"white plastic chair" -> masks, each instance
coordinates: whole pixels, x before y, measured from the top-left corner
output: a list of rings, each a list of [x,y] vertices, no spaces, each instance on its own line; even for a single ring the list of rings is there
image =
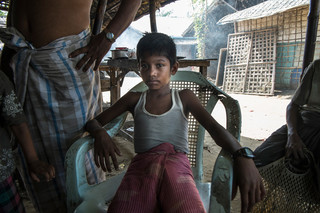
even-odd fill
[[[189,148],[190,152],[188,155],[192,168],[196,184],[207,212],[211,213],[216,212],[230,212],[232,184],[233,169],[231,155],[222,149],[216,160],[211,180],[211,182],[203,182],[203,149],[205,130],[190,114],[189,119]],[[105,208],[105,203],[112,200],[125,172],[102,183],[94,185],[88,185],[84,166],[84,157],[86,152],[93,147],[93,140],[90,135],[75,142],[68,151],[66,156],[67,180],[67,202],[69,212],[73,212],[76,208],[76,212],[86,212],[89,208],[91,213],[94,208],[101,209]],[[171,79],[171,88],[175,88],[181,90],[185,88],[191,89],[197,96],[208,112],[212,112],[217,102],[220,101],[224,105],[226,112],[226,125],[227,129],[233,136],[239,140],[240,136],[241,120],[240,108],[238,102],[217,87],[198,72],[186,71],[178,71]],[[112,137],[119,131],[125,120],[127,114],[124,114],[104,127]],[[142,82],[130,90],[133,91],[144,91],[148,87]]]

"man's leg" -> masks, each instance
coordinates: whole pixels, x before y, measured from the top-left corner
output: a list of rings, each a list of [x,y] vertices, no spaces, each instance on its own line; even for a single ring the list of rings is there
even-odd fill
[[[93,150],[88,150],[90,151],[86,153],[85,160],[86,172],[88,184],[92,185],[93,184],[97,184],[106,180],[106,174],[102,169],[97,167],[94,161],[93,152]]]
[[[254,154],[255,156],[254,161],[257,167],[259,167],[264,166],[273,162],[279,159],[285,155],[285,148],[287,141],[287,125],[283,125],[282,127],[277,130],[258,147],[255,149]]]

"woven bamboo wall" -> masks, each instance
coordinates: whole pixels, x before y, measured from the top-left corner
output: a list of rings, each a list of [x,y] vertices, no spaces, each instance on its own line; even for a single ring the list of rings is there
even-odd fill
[[[226,91],[236,93],[256,94],[269,95],[273,95],[274,91],[275,58],[276,36],[276,32],[272,28],[267,30],[255,31],[231,34],[229,34],[225,70],[223,89]]]
[[[297,8],[282,13],[267,17],[258,19],[244,21],[235,23],[235,32],[248,32],[266,29],[276,29],[277,36],[276,51],[276,59],[275,82],[275,89],[295,89],[298,85],[302,67],[307,23],[307,17],[309,10],[309,6],[305,6]],[[318,27],[317,39],[316,44],[314,59],[320,59],[320,28]]]

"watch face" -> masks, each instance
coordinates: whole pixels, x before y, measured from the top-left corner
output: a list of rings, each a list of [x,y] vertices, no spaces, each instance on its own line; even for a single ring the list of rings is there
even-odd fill
[[[114,39],[114,34],[110,32],[107,32],[106,35],[107,38],[110,39]]]
[[[113,33],[111,32],[106,32],[105,35],[107,39],[113,43],[114,41],[115,43],[115,37]]]
[[[252,150],[246,147],[243,149],[244,153],[244,157],[254,158],[254,155]]]

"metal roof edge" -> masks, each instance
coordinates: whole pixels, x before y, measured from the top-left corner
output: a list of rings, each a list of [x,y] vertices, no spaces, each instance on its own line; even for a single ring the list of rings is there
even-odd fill
[[[227,15],[220,19],[217,23],[218,25],[222,25],[230,23],[238,22],[246,20],[249,20],[261,18],[268,16],[274,15],[280,13],[299,7],[306,6],[304,5],[309,5],[309,1],[305,0],[302,0],[302,3],[297,5],[282,8],[278,10],[271,11],[268,13],[261,14],[261,13],[252,15],[252,11],[253,11],[258,8],[266,6],[276,2],[277,0],[270,0],[261,3],[252,7],[230,14]]]

